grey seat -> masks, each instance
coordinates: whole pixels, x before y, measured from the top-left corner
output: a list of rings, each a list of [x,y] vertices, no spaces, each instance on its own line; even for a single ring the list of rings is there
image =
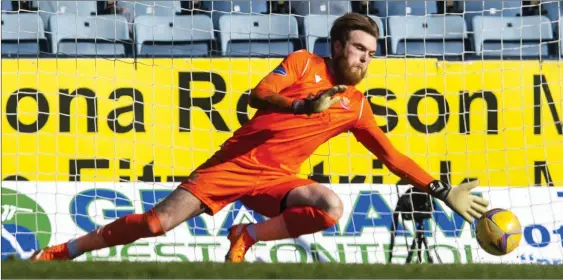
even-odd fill
[[[204,10],[211,11],[211,15],[212,19],[215,29],[218,29],[219,24],[219,20],[222,16],[227,15],[245,15],[264,14],[268,12],[268,7],[265,1],[251,1],[247,0],[241,1],[222,1],[224,0],[216,1],[211,0],[202,2],[202,7]]]
[[[2,33],[1,37],[2,49],[2,55],[38,55],[42,50],[45,51],[46,43],[46,39],[43,21],[41,19],[37,14],[30,14],[23,13],[21,14],[2,14],[1,27]]]
[[[295,17],[291,15],[224,15],[219,20],[219,28],[222,56],[241,56],[245,57],[250,56],[279,56],[283,57],[300,48],[297,21]]]
[[[432,15],[430,16],[394,16],[389,18],[389,35],[391,39],[391,53],[396,55],[419,56],[459,56],[463,54],[464,50],[464,40],[468,38],[463,17],[459,16]]]
[[[134,18],[145,15],[152,16],[173,16],[179,14],[181,11],[181,5],[180,1],[117,1],[117,7],[119,8],[126,9],[126,13],[131,14]]]
[[[173,55],[184,56],[208,56],[210,49],[215,38],[214,34],[213,25],[210,17],[205,15],[186,15],[173,17],[163,16],[140,16],[135,19],[135,27],[136,49],[138,55],[167,56]]]
[[[130,39],[128,27],[126,19],[120,15],[113,15],[89,17],[82,17],[66,14],[68,15],[59,15],[56,17],[51,17],[49,22],[51,29],[51,44],[53,53],[61,55],[84,55],[107,56],[122,56],[126,55],[126,49]]]
[[[352,9],[350,1],[318,1],[291,1],[290,4],[291,8],[295,10],[295,14],[304,16],[309,15],[342,15],[348,12],[352,12]]]
[[[304,17],[304,32],[307,50],[312,53],[322,56],[331,56],[331,51],[330,46],[331,42],[330,38],[330,30],[334,21],[340,16],[332,15],[309,15]],[[377,24],[380,30],[380,36],[376,55],[382,55],[382,50],[385,44],[384,43],[385,30],[381,19],[374,16],[370,16]]]
[[[374,6],[379,12],[379,16],[383,17],[398,16],[422,16],[437,13],[437,6],[436,1],[430,1],[402,0],[400,1],[370,1],[370,4]]]
[[[268,9],[266,1],[252,1],[246,0],[242,1],[238,0],[236,1],[202,1],[202,7],[207,10],[217,12],[222,12],[226,14],[233,12],[238,13],[267,13]]]
[[[38,9],[38,13],[41,17],[43,19],[44,25],[48,27],[49,19],[52,16],[71,14],[77,15],[83,17],[93,16],[97,15],[97,5],[96,1],[78,1],[36,1]]]
[[[489,0],[485,1],[457,1],[459,10],[463,11],[463,13],[469,33],[474,30],[473,23],[473,18],[477,16],[485,16],[508,17],[513,17],[521,14],[522,8],[522,1],[506,1]]]
[[[481,55],[485,57],[498,57],[502,56],[515,57],[528,57],[537,58],[549,55],[548,46],[554,38],[551,24],[548,18],[543,16],[509,17],[477,16],[473,18],[474,34],[474,47],[477,55]]]

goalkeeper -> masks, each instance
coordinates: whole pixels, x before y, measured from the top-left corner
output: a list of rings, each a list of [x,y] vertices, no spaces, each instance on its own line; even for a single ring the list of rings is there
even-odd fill
[[[303,50],[297,51],[288,56],[251,91],[249,102],[250,107],[258,109],[252,119],[234,133],[213,156],[200,166],[167,197],[150,210],[142,214],[130,214],[66,243],[36,251],[31,260],[68,260],[90,251],[134,242],[138,239],[162,235],[189,219],[204,213],[213,215],[232,202],[240,200],[249,208],[271,219],[260,223],[235,225],[229,229],[230,248],[224,260],[231,262],[242,262],[247,251],[255,242],[292,238],[321,231],[335,225],[342,215],[343,208],[341,200],[332,190],[314,181],[297,177],[301,164],[322,144],[333,137],[349,131],[396,175],[407,180],[415,187],[443,201],[466,220],[472,222],[487,210],[488,201],[468,193],[478,182],[466,183],[454,188],[435,179],[407,156],[397,150],[376,123],[370,104],[361,92],[354,88],[364,77],[371,59],[375,55],[379,30],[374,21],[368,17],[353,12],[336,19],[330,31],[332,58],[324,58]]]

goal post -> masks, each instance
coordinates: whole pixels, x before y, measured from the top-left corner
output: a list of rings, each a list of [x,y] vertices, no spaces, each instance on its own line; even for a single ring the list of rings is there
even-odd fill
[[[423,255],[422,262],[467,263],[563,263],[563,48],[559,16],[563,8],[558,1],[506,1],[500,7],[488,0],[479,8],[469,1],[191,1],[119,1],[115,6],[87,1],[34,1],[14,7],[2,4],[2,260],[13,254],[25,259],[35,249],[67,241],[123,216],[149,210],[219,148],[221,144],[257,112],[248,106],[248,92],[290,52],[303,48],[320,55],[330,55],[329,24],[342,13],[352,11],[367,13],[379,24],[378,54],[371,61],[365,79],[356,87],[367,97],[377,122],[396,147],[437,178],[454,185],[477,179],[481,182],[475,193],[491,201],[490,208],[505,208],[515,213],[522,224],[522,238],[518,249],[502,257],[489,255],[478,246],[472,226],[439,201],[422,225],[431,258]],[[399,199],[410,187],[346,132],[321,145],[303,165],[298,176],[312,179],[336,191],[344,204],[344,213],[336,226],[321,232],[283,241],[259,242],[247,254],[248,262],[287,262],[404,263],[416,233],[414,221],[399,219],[400,225],[393,222]],[[119,261],[222,261],[228,248],[227,229],[235,223],[258,222],[267,219],[236,201],[214,216],[204,215],[189,220],[164,235],[85,254],[76,261],[104,260]]]

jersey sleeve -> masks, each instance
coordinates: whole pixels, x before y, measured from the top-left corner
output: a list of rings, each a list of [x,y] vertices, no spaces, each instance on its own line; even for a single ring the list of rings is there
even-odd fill
[[[305,50],[299,50],[288,55],[274,70],[264,77],[254,89],[255,93],[265,100],[268,95],[279,94],[283,90],[293,84],[301,78],[307,69],[311,54]],[[290,107],[292,100],[288,98],[285,101],[289,104],[283,104]]]
[[[360,115],[355,125],[351,130],[357,140],[386,165],[388,169],[396,175],[408,181],[414,186],[426,192],[429,192],[428,185],[435,179],[410,158],[399,151],[394,147],[389,139],[377,124],[374,118],[372,109],[366,97],[362,98],[362,105],[360,111]]]

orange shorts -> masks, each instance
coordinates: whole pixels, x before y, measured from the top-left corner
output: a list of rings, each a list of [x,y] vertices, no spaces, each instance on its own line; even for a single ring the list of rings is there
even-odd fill
[[[199,169],[192,174],[189,179],[182,182],[179,187],[189,191],[207,206],[208,210],[207,213],[213,215],[232,202],[239,200],[247,207],[258,213],[267,217],[274,217],[282,212],[281,205],[287,193],[295,188],[316,183],[315,181],[308,179],[303,179],[296,176],[281,172],[250,169],[244,168],[233,162],[223,162],[208,168]]]

